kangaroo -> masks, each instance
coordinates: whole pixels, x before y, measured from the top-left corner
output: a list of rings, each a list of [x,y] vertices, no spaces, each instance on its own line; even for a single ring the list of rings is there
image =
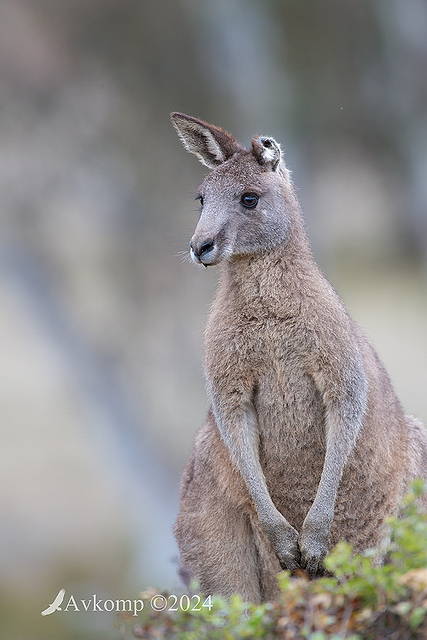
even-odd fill
[[[204,593],[239,594],[246,600],[257,603],[274,598],[278,592],[276,576],[281,569],[304,569],[311,578],[322,574],[324,556],[341,538],[349,542],[357,553],[372,546],[381,549],[387,535],[385,518],[396,512],[410,482],[417,477],[427,480],[427,430],[413,416],[406,416],[378,355],[344,308],[343,303],[313,259],[300,208],[280,146],[271,136],[254,136],[250,150],[243,147],[227,131],[182,113],[172,113],[172,121],[186,149],[210,169],[199,188],[200,218],[190,244],[191,259],[204,266],[220,265],[219,287],[207,322],[204,345],[204,372],[210,405],[206,422],[197,435],[180,483],[180,508],[174,531],[180,551],[182,575],[197,578]]]

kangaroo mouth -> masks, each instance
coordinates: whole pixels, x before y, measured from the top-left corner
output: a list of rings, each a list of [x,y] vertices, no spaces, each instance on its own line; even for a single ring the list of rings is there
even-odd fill
[[[200,264],[206,267],[216,265],[219,261],[221,256],[218,256],[218,252],[215,246],[214,246],[207,251],[204,251],[200,254],[195,251],[192,246],[190,249],[190,256],[193,262],[197,264]]]
[[[190,249],[190,257],[191,259],[195,264],[205,266],[205,267],[209,266],[209,264],[205,264],[197,254],[196,255],[192,249]]]

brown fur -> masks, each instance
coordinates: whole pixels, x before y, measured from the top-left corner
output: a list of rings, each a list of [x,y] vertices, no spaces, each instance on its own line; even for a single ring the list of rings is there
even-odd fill
[[[419,475],[427,480],[427,433],[416,418],[405,416],[385,370],[374,350],[344,309],[342,302],[313,260],[298,203],[277,142],[267,137],[254,137],[250,151],[241,147],[229,133],[183,114],[172,114],[172,119],[186,148],[212,169],[201,184],[202,213],[190,246],[193,260],[206,265],[221,263],[219,288],[209,316],[205,336],[204,369],[211,406],[206,423],[198,433],[180,485],[181,504],[175,530],[184,569],[199,580],[204,592],[240,593],[244,599],[255,602],[273,598],[277,592],[276,575],[282,567],[293,571],[303,566],[312,577],[322,572],[322,560],[329,549],[343,538],[359,552],[369,547],[381,547],[386,536],[385,518],[396,511],[410,481]],[[249,209],[241,201],[242,194],[255,194],[260,200]]]

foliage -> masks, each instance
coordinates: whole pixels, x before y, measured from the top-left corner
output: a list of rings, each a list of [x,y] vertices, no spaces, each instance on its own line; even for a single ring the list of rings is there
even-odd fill
[[[427,637],[427,515],[420,511],[417,500],[424,490],[423,482],[416,482],[404,502],[399,516],[389,518],[387,523],[390,528],[390,542],[387,548],[387,563],[380,564],[377,551],[370,549],[359,555],[353,555],[350,544],[340,542],[325,560],[325,565],[331,576],[309,581],[302,572],[296,577],[284,572],[278,576],[281,594],[277,601],[256,605],[244,602],[237,594],[227,600],[218,596],[207,599],[197,596],[191,596],[200,605],[193,611],[189,605],[192,600],[187,596],[175,610],[155,611],[148,605],[155,592],[151,591],[142,594],[146,604],[135,626],[135,618],[122,617],[122,626],[136,637],[148,640],[159,638],[194,640],[201,638],[228,640],[250,638],[310,640],[393,640],[420,640]],[[165,603],[171,597],[164,593]]]

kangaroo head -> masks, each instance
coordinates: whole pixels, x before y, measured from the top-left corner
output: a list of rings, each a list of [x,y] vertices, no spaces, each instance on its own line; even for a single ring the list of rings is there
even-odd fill
[[[201,162],[212,170],[205,177],[199,188],[197,197],[201,206],[200,219],[190,243],[191,258],[197,263],[207,266],[235,256],[247,256],[271,250],[286,240],[289,228],[289,218],[287,213],[294,199],[288,171],[283,163],[280,145],[272,137],[254,136],[250,151],[241,146],[232,135],[222,129],[181,113],[172,113],[172,122],[186,149],[197,156]]]

